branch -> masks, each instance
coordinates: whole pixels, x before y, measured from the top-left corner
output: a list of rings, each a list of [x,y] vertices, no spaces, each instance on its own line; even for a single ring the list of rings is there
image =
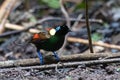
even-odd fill
[[[4,26],[10,13],[14,6],[17,0],[5,0],[0,9],[1,16],[0,17],[0,23],[1,21],[0,28],[0,34],[3,33],[4,29]]]
[[[46,17],[44,18],[39,20],[34,24],[41,24],[43,22],[51,20],[49,21],[54,20],[67,21],[63,18],[59,17]],[[104,22],[100,19],[89,19],[89,22],[94,23],[100,23],[100,24]],[[85,19],[82,19],[70,18],[70,21],[76,21],[85,23],[86,22]]]
[[[79,22],[77,21],[76,20],[71,28],[73,28],[70,30],[75,31],[77,26]],[[76,19],[78,20],[82,18],[84,16],[81,14],[80,13]]]
[[[36,27],[36,25],[40,24],[46,21],[49,21],[49,20],[61,20],[61,21],[65,21],[65,19],[59,17],[48,17],[38,20],[36,23],[32,23],[26,26],[26,27],[28,27],[28,28],[26,28],[26,29],[23,26],[17,25],[16,24],[7,23],[5,25],[6,28],[8,28],[8,29],[20,30],[20,31],[11,31],[11,32],[7,32],[0,35],[0,37],[10,36],[9,35],[16,34],[16,33],[20,33],[24,31],[26,31],[29,30],[29,32],[31,32],[31,33],[39,32],[39,30],[36,29],[31,29],[32,28]],[[80,22],[85,22],[85,19],[76,19],[76,18],[70,18],[71,21],[80,21]],[[89,19],[89,21],[94,23],[94,22],[102,23],[102,20],[97,20],[97,19]],[[25,30],[24,30],[25,29]],[[30,30],[29,30],[30,29]]]
[[[104,47],[116,49],[120,50],[120,46],[112,44],[104,43],[96,42],[94,42],[91,44]],[[68,37],[67,40],[70,42],[76,42],[86,44],[88,45],[89,44],[88,40],[83,39],[79,38],[72,37]]]
[[[91,54],[92,53],[94,53],[92,44],[91,33],[89,22],[88,7],[88,0],[85,0],[86,8],[85,12],[86,10],[86,24],[88,36],[89,46]]]
[[[34,66],[24,67],[10,68],[1,69],[2,72],[8,71],[21,69],[22,70],[26,70],[37,69],[41,70],[46,69],[55,69],[57,67],[61,68],[66,67],[76,67],[80,65],[92,65],[101,64],[114,63],[120,62],[120,58],[114,58],[116,59],[111,59],[101,60],[97,60],[87,61],[83,61],[79,62],[81,61],[77,62],[67,62],[60,64],[52,64],[44,65]]]
[[[73,61],[88,60],[90,60],[102,58],[106,58],[107,56],[107,58],[120,57],[120,56],[119,52],[118,54],[104,53],[100,53],[92,54],[92,55],[89,53],[85,54],[77,54],[71,55],[61,56],[60,59],[61,62],[65,62],[68,61],[66,62],[70,61],[68,62]],[[35,58],[31,59],[27,59],[15,60],[1,61],[0,64],[0,68],[10,67],[23,66],[30,66],[31,65],[32,66],[41,64],[40,63],[39,58]],[[45,64],[54,63],[56,63],[56,60],[54,56],[53,56],[47,55],[49,56],[44,57]]]
[[[66,10],[63,4],[63,0],[60,0],[60,2],[61,10],[65,17],[66,19],[67,25],[70,29],[70,24],[71,26],[69,15]]]

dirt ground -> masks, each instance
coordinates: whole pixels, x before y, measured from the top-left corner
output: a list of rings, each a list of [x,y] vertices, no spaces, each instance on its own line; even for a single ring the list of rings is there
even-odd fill
[[[105,64],[103,65],[99,64],[101,65],[97,65],[89,66],[81,65],[75,68],[61,68],[56,70],[56,69],[44,70],[40,71],[42,70],[35,70],[37,69],[31,70],[33,69],[29,70],[21,70],[19,66],[16,70],[11,70],[5,71],[7,70],[1,70],[0,75],[0,80],[120,80],[120,65],[116,63],[117,64],[107,64],[109,65]]]

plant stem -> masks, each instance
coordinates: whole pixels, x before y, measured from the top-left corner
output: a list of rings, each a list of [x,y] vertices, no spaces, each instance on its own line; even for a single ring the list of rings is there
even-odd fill
[[[89,25],[89,21],[88,10],[88,0],[85,0],[86,8],[86,22],[88,35],[89,44],[90,52],[93,53],[94,51],[93,50],[91,37],[91,33]]]

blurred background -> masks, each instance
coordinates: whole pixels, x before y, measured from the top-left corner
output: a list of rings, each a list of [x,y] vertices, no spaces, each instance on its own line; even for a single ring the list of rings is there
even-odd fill
[[[63,1],[55,0],[33,0],[35,1],[29,0],[16,0],[18,1],[10,0],[4,0],[6,1],[1,0],[0,2],[1,6],[0,15],[0,20],[1,24],[0,29],[0,49],[1,55],[0,53],[1,60],[11,59],[26,58],[37,57],[35,53],[36,53],[36,50],[34,46],[28,45],[23,48],[23,46],[17,45],[18,44],[27,43],[27,41],[32,34],[33,36],[33,33],[37,33],[41,31],[45,31],[49,28],[54,28],[55,26],[64,25],[64,24],[69,25],[69,26],[73,32],[69,33],[68,37],[69,36],[71,37],[83,39],[83,40],[88,39],[87,28],[86,30],[85,11],[85,1],[83,0],[61,0]],[[92,40],[98,42],[114,44],[119,45],[120,43],[119,35],[120,31],[120,25],[119,20],[120,22],[120,17],[119,10],[120,12],[119,5],[120,7],[119,0],[112,1],[114,0],[106,0],[98,1],[92,0],[88,2],[89,11],[88,9],[89,21],[92,35],[91,36]],[[89,52],[88,45],[88,43],[80,42],[73,42],[68,40],[67,43],[62,51],[59,55],[66,54],[78,54],[86,52]],[[117,49],[113,49],[105,47],[101,47],[96,45],[95,47],[94,45],[94,52],[109,52],[116,53],[120,51]],[[34,27],[26,30],[25,29],[30,27]],[[14,32],[17,31],[19,32]],[[17,43],[16,45],[15,42]]]
[[[46,31],[50,28],[53,28],[60,25],[68,25],[71,29],[73,32],[69,33],[66,39],[66,43],[64,47],[58,51],[59,56],[73,54],[79,54],[90,53],[88,43],[86,40],[88,40],[87,27],[86,29],[85,9],[86,9],[84,0],[0,0],[0,61],[9,60],[26,59],[33,58],[37,58],[36,47],[32,44],[27,43],[32,35],[41,31]],[[119,55],[120,50],[120,46],[119,48],[120,42],[120,0],[88,0],[88,8],[89,22],[91,31],[91,35],[92,41],[97,43],[93,43],[93,49],[95,53],[113,53],[111,54],[118,53]],[[43,53],[51,53],[46,51],[42,50],[40,51]],[[79,41],[75,40],[79,39]]]

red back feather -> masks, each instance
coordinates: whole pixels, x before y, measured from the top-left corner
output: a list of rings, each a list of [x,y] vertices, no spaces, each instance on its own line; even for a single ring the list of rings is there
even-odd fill
[[[37,33],[33,35],[33,39],[39,39],[40,37],[38,33]]]

